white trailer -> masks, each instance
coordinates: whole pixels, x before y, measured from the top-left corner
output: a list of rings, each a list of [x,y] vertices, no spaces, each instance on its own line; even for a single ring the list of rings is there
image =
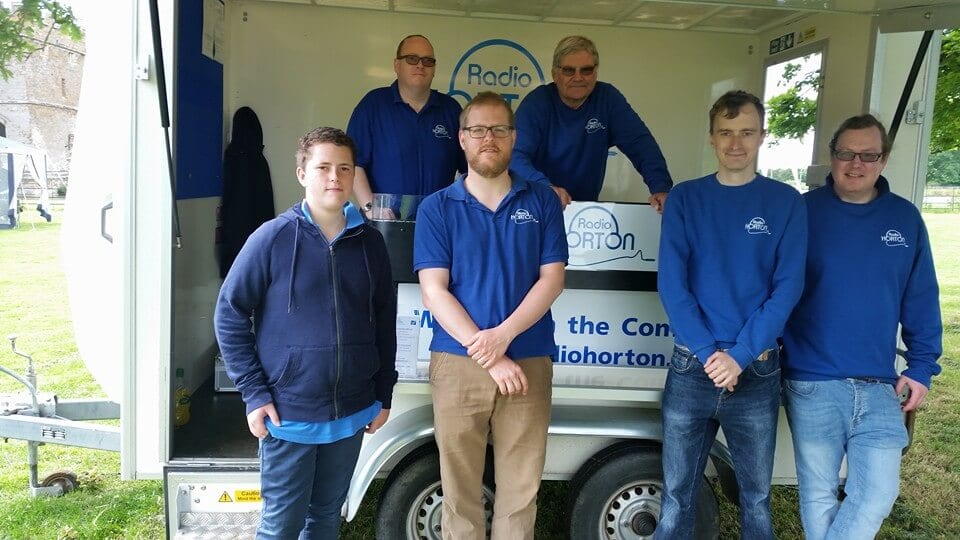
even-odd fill
[[[802,0],[679,1],[341,0],[157,0],[154,18],[160,30],[152,33],[149,0],[95,6],[89,20],[86,68],[64,235],[78,343],[86,363],[111,397],[121,402],[122,475],[126,478],[165,478],[169,536],[251,534],[259,508],[257,444],[247,431],[238,395],[213,392],[215,345],[211,315],[220,283],[214,255],[221,159],[233,110],[250,105],[261,118],[278,210],[303,197],[293,175],[296,138],[316,125],[345,126],[353,107],[367,90],[392,82],[391,57],[399,39],[411,33],[427,34],[439,58],[433,87],[463,100],[481,90],[495,90],[517,104],[535,86],[549,81],[553,47],[561,36],[582,32],[596,41],[601,57],[600,79],[614,83],[640,113],[659,141],[675,180],[697,177],[715,169],[715,159],[707,141],[707,108],[723,92],[738,87],[762,94],[764,66],[815,50],[824,56],[813,165],[829,164],[827,144],[831,130],[845,117],[868,110],[892,122],[924,30],[960,26],[960,9],[955,2],[903,0],[809,2]],[[659,504],[659,400],[672,339],[655,290],[656,216],[643,205],[575,205],[565,215],[570,233],[575,213],[600,208],[623,227],[617,249],[626,248],[627,220],[644,219],[629,248],[642,250],[654,267],[570,268],[567,288],[554,310],[559,345],[545,479],[572,480],[571,537],[647,538],[655,525]],[[403,321],[416,320],[415,351],[405,357],[405,378],[397,385],[390,423],[366,440],[343,513],[351,520],[373,478],[387,478],[378,516],[378,537],[438,537],[438,481],[428,383],[418,380],[415,356],[423,360],[428,327],[413,280],[398,278]],[[918,204],[922,195],[939,46],[936,33],[929,49],[919,55],[919,82],[905,94],[920,121],[902,125],[887,171],[893,190]],[[612,152],[601,201],[645,201],[646,189],[626,159]],[[173,372],[182,367],[194,392],[192,420],[185,428],[173,429]],[[735,486],[722,438],[716,442],[707,475],[731,494]],[[774,482],[795,483],[789,435],[781,423]],[[717,535],[716,501],[705,486],[697,519],[703,536]],[[166,96],[172,113],[169,131],[161,127],[160,95]],[[404,224],[393,224],[398,239],[409,233]],[[166,136],[172,140],[172,161],[164,151]]]

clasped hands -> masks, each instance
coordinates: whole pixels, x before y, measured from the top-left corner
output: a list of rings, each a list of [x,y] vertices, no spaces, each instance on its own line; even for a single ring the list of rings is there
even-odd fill
[[[501,395],[527,394],[528,388],[528,381],[521,367],[506,355],[507,348],[515,336],[511,335],[506,329],[499,327],[479,331],[463,344],[467,347],[467,353],[481,368],[485,369],[497,384]]]
[[[714,383],[717,388],[726,388],[729,392],[733,392],[742,370],[736,360],[725,351],[718,350],[711,354],[704,365],[704,369],[706,373]]]

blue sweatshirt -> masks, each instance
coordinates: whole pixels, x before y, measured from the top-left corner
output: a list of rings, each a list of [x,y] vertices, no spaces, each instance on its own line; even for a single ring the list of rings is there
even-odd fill
[[[555,83],[541,86],[529,94],[518,107],[516,115],[517,136],[510,167],[512,171],[527,180],[564,187],[576,201],[596,201],[602,188],[607,162],[609,148],[616,146],[626,155],[641,174],[651,193],[668,192],[673,184],[660,148],[648,128],[619,91],[609,83],[597,82],[595,88],[579,109],[573,109],[562,103]]]
[[[877,378],[893,383],[897,380],[895,365],[898,325],[902,325],[901,335],[907,349],[907,368],[903,374],[929,387],[932,376],[941,372],[937,361],[942,352],[942,329],[938,287],[926,228],[916,207],[906,200],[890,192],[887,180],[881,176],[877,181],[878,197],[866,204],[845,203],[834,192],[832,175],[827,177],[827,185],[805,194],[809,218],[810,243],[808,249],[806,289],[785,329],[785,378],[801,380],[825,380],[856,377]]]
[[[298,204],[254,231],[243,247],[221,287],[214,318],[216,334],[228,374],[241,394],[248,412],[273,401],[281,420],[323,422],[345,417],[371,406],[376,399],[389,409],[397,374],[395,370],[396,336],[395,331],[396,297],[385,245],[380,233],[364,222],[353,205],[346,206],[347,228],[331,245],[316,226],[307,221]]]
[[[743,186],[724,186],[712,175],[681,183],[671,191],[664,210],[659,255],[658,282],[659,294],[678,343],[690,348],[702,363],[718,349],[725,349],[743,369],[768,349],[775,348],[789,314],[800,297],[804,281],[804,265],[807,241],[807,214],[800,194],[788,185],[759,175]]]

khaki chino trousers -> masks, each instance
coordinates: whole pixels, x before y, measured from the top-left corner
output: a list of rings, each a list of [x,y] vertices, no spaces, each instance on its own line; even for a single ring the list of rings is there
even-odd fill
[[[493,447],[496,490],[491,539],[533,539],[537,507],[536,501],[545,459],[546,439],[551,409],[553,365],[549,357],[532,357],[518,361],[528,381],[528,395],[503,396],[490,375],[471,358],[447,353],[432,353],[430,367],[436,441],[439,448],[443,499],[442,530],[444,539],[467,540],[482,540],[486,538],[485,513],[482,501],[482,485],[488,437]]]

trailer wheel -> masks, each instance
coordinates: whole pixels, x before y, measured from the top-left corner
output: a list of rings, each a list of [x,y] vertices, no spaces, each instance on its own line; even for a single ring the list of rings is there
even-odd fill
[[[376,539],[383,540],[415,539],[420,540],[440,540],[443,493],[440,478],[439,456],[435,450],[415,457],[394,470],[382,491],[376,519]],[[486,517],[487,533],[489,535],[493,512],[494,490],[490,475],[485,474],[483,489],[483,500]]]
[[[66,494],[76,489],[78,485],[78,480],[76,475],[72,471],[64,470],[60,470],[50,474],[43,479],[40,484],[43,487],[59,486],[61,489],[61,495]]]
[[[663,485],[660,452],[658,448],[633,446],[610,454],[584,468],[571,483],[570,538],[597,538],[606,540],[647,539],[652,537],[658,523]],[[719,533],[719,513],[716,499],[708,481],[704,478],[698,496],[694,537],[700,539],[716,539]]]

